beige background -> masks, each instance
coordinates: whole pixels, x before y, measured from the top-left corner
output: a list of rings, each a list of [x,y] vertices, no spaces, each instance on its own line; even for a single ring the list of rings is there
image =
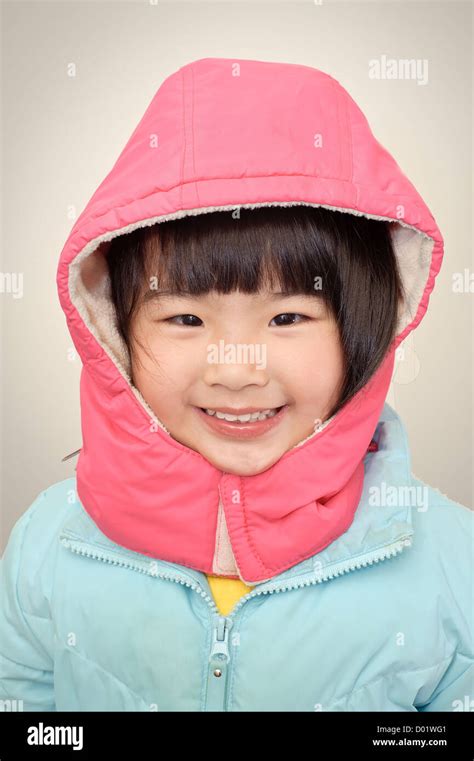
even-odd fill
[[[185,63],[202,57],[215,56],[294,62],[315,66],[337,78],[365,112],[377,138],[391,152],[429,206],[446,240],[445,258],[425,319],[405,343],[405,359],[399,363],[388,398],[406,424],[412,453],[412,470],[417,476],[455,500],[472,507],[472,311],[474,293],[452,293],[453,272],[472,271],[472,7],[470,3],[300,2],[144,2],[18,2],[2,4],[3,171],[2,200],[2,272],[23,273],[23,298],[0,292],[2,314],[1,499],[0,552],[14,523],[41,490],[74,474],[76,458],[61,464],[61,457],[81,446],[79,387],[80,362],[68,357],[73,347],[58,300],[55,281],[58,256],[75,219],[112,165],[163,79]],[[425,86],[413,80],[375,80],[368,78],[369,60],[382,57],[427,59],[429,79]],[[66,72],[70,62],[78,69],[73,79]]]

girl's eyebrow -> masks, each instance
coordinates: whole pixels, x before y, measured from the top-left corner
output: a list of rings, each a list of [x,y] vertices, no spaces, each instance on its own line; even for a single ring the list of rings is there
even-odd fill
[[[152,300],[164,300],[168,298],[178,298],[180,297],[197,299],[199,297],[193,294],[189,291],[183,290],[178,291],[170,289],[149,289],[145,294],[143,298],[143,302],[146,303]]]
[[[184,290],[162,289],[149,289],[145,294],[142,302],[147,303],[152,300],[163,300],[173,298],[186,298],[196,300],[201,299],[204,294],[200,295],[193,294],[191,291]],[[279,291],[269,294],[266,298],[270,300],[276,300],[284,298],[298,297],[312,300],[321,298],[321,295],[317,293],[313,294],[302,292]]]

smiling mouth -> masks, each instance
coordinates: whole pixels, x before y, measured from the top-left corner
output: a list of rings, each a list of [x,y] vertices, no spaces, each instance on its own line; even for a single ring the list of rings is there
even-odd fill
[[[209,408],[198,408],[204,413],[210,417],[228,422],[229,423],[251,423],[270,419],[279,413],[285,405],[281,405],[280,407],[272,408],[264,408],[244,413],[237,414],[226,411],[216,410]]]

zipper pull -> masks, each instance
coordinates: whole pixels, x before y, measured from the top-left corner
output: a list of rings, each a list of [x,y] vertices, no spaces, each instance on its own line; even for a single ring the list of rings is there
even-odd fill
[[[228,644],[229,631],[233,622],[227,620],[227,618],[219,616],[218,621],[213,630],[213,638],[209,661],[215,660],[228,662],[230,659]]]

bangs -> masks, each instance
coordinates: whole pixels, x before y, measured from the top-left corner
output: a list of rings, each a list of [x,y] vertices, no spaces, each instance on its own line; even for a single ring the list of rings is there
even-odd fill
[[[147,288],[162,290],[175,294],[203,295],[213,291],[222,294],[228,294],[236,290],[249,294],[268,291],[277,291],[285,295],[302,294],[323,298],[329,302],[337,289],[337,270],[334,245],[322,245],[321,231],[323,226],[322,216],[326,218],[327,236],[331,235],[331,218],[327,219],[320,209],[313,209],[311,215],[320,234],[314,236],[314,227],[308,217],[308,210],[301,207],[292,207],[284,210],[276,208],[241,209],[238,216],[226,211],[190,216],[139,230],[144,265],[143,278]],[[147,293],[142,291],[142,299],[147,300]]]

